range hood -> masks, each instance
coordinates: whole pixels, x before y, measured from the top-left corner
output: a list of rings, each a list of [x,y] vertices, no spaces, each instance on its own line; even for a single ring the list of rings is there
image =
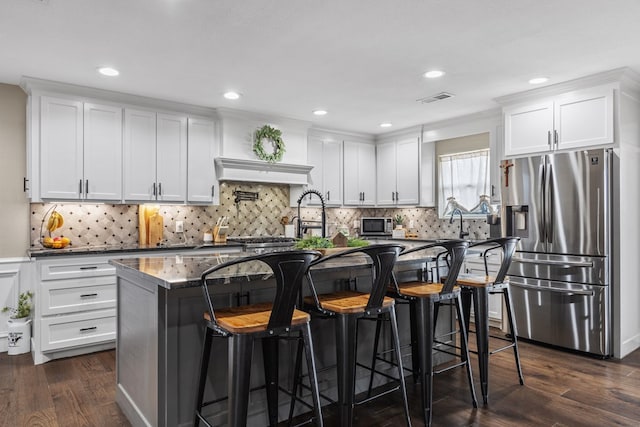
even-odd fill
[[[296,164],[276,163],[254,160],[236,159],[219,157],[215,159],[216,173],[219,181],[241,181],[280,184],[307,185],[309,173],[314,166]]]

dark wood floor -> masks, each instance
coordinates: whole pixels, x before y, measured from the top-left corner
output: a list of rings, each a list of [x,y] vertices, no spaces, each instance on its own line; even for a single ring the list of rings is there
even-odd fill
[[[462,369],[435,376],[434,389],[435,395],[433,425],[438,426],[640,426],[640,349],[621,361],[604,361],[550,349],[521,342],[521,356],[525,380],[525,386],[518,385],[511,352],[502,352],[491,357],[490,405],[473,410],[471,406]],[[35,367],[30,355],[9,356],[5,353],[0,354],[0,426],[128,426],[126,419],[114,401],[115,357],[113,350],[46,363]],[[396,393],[356,408],[355,426],[399,426],[404,424],[398,398]],[[419,408],[419,387],[408,381],[413,426],[423,426]],[[324,411],[327,426],[337,425],[332,407]]]

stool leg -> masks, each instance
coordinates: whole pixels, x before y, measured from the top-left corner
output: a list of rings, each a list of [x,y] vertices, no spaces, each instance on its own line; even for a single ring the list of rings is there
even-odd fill
[[[473,407],[477,409],[477,399],[473,379],[471,364],[468,347],[468,334],[463,315],[463,308],[460,294],[458,295],[455,302],[460,332],[461,336],[460,338],[462,358],[466,363],[466,369],[472,401]]]
[[[310,327],[308,322],[305,327],[302,328],[303,340],[304,344],[307,368],[312,396],[316,426],[323,427],[323,422],[317,378],[315,359]]]
[[[416,329],[415,325],[417,325],[416,305],[415,301],[410,301],[409,308],[410,306],[410,327],[411,343],[412,365],[412,373],[414,384],[418,382],[420,378],[420,361],[418,345],[418,341]]]
[[[464,287],[461,287],[460,297],[462,313],[462,318],[464,322],[467,337],[469,336],[470,318],[471,311],[472,291]],[[463,358],[468,356],[468,351],[463,353]],[[466,361],[471,360],[467,358]],[[467,342],[468,345],[468,339]]]
[[[340,413],[340,427],[351,427],[352,421],[354,402],[355,380],[356,346],[356,316],[339,314],[337,317],[336,334],[337,369],[338,373],[338,401]]]
[[[524,380],[521,367],[518,348],[517,341],[517,331],[511,307],[511,300],[508,287],[505,287],[502,292],[503,292],[509,325],[514,352],[514,355],[519,378],[520,385],[524,385]]]
[[[375,372],[375,369],[377,361],[377,356],[379,343],[379,339],[381,331],[381,323],[384,318],[382,314],[380,314],[376,322],[376,328],[375,333],[372,359],[369,383],[367,395],[368,398],[371,397],[371,393],[372,389]]]
[[[477,346],[481,387],[481,391],[483,398],[483,402],[486,406],[488,402],[488,372],[489,368],[488,357],[489,359],[488,342],[489,329],[488,320],[488,289],[484,287],[473,289],[474,304],[476,327]]]
[[[196,406],[193,427],[198,427],[200,420],[199,416],[201,411],[203,402],[210,356],[212,340],[212,331],[207,327],[205,330],[205,334],[201,359],[198,390],[196,398]]]
[[[432,397],[433,375],[433,366],[432,353],[434,334],[433,323],[434,325],[434,302],[429,298],[420,298],[415,301],[416,311],[416,329],[420,376],[422,387],[421,399],[425,425],[430,427],[432,420]]]
[[[410,416],[406,391],[406,387],[402,362],[402,357],[401,353],[398,329],[395,307],[391,306],[389,315],[391,323],[393,344],[394,349],[397,361],[398,372],[402,395],[403,401],[406,420],[409,427],[411,426]]]
[[[250,372],[253,349],[253,337],[250,335],[238,334],[240,335],[232,335],[229,340],[228,361],[229,359],[228,400],[228,427],[244,427],[246,425],[250,387]]]
[[[269,422],[269,426],[275,426],[278,422],[278,364],[279,358],[278,337],[268,337],[262,339],[263,362],[266,387]]]
[[[301,381],[301,367],[302,355],[304,343],[304,336],[301,336],[296,349],[296,357],[295,362],[293,383],[292,392],[292,396],[290,406],[288,421],[288,425],[291,426],[291,424],[295,407],[296,399],[295,397],[298,390],[298,387]]]

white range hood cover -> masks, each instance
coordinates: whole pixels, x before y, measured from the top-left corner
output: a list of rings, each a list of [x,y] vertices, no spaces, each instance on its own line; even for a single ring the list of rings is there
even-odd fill
[[[314,166],[306,165],[279,163],[272,163],[263,161],[225,158],[219,157],[215,159],[216,173],[219,181],[235,181],[256,182],[280,184],[304,185],[308,185],[308,175]]]

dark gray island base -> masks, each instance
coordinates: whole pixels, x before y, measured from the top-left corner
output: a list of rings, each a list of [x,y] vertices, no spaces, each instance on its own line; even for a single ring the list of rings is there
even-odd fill
[[[204,332],[203,314],[206,310],[199,282],[200,275],[206,268],[244,254],[224,254],[216,256],[139,258],[110,261],[116,267],[118,292],[117,353],[117,380],[116,401],[134,426],[181,426],[192,425],[198,369]],[[218,278],[214,276],[210,287],[215,307],[228,306],[270,300],[272,283],[266,269],[259,265],[233,271]],[[345,281],[356,281],[360,290],[367,290],[371,269],[366,257],[357,255],[322,264],[314,272],[314,282],[321,292],[338,289]],[[224,398],[227,392],[227,340],[215,338],[205,400]],[[318,370],[336,365],[334,322],[314,319],[311,324]],[[358,360],[369,366],[373,344],[374,322],[362,322],[358,334]],[[266,393],[254,392],[250,396],[248,426],[263,426],[268,424],[266,413]],[[294,341],[280,341],[280,382],[283,387],[291,388],[290,368],[295,357]],[[400,274],[408,278],[419,274],[425,262],[434,263],[429,254],[401,260],[397,266]],[[335,399],[337,392],[335,368],[319,372],[320,393]],[[408,343],[410,338],[408,309],[401,304],[397,309],[402,343]],[[209,406],[210,420],[216,425],[226,422],[226,401]],[[251,387],[259,387],[264,383],[261,357],[257,357],[252,366]],[[366,391],[369,372],[358,369],[356,392]],[[443,317],[441,312],[438,330],[451,330],[454,318],[451,313]],[[280,421],[288,416],[289,396],[280,395]],[[389,331],[384,331],[381,342],[389,346]],[[389,381],[377,374],[375,386]],[[302,413],[308,410],[299,404],[295,407]],[[255,348],[255,354],[261,354],[261,349]]]

